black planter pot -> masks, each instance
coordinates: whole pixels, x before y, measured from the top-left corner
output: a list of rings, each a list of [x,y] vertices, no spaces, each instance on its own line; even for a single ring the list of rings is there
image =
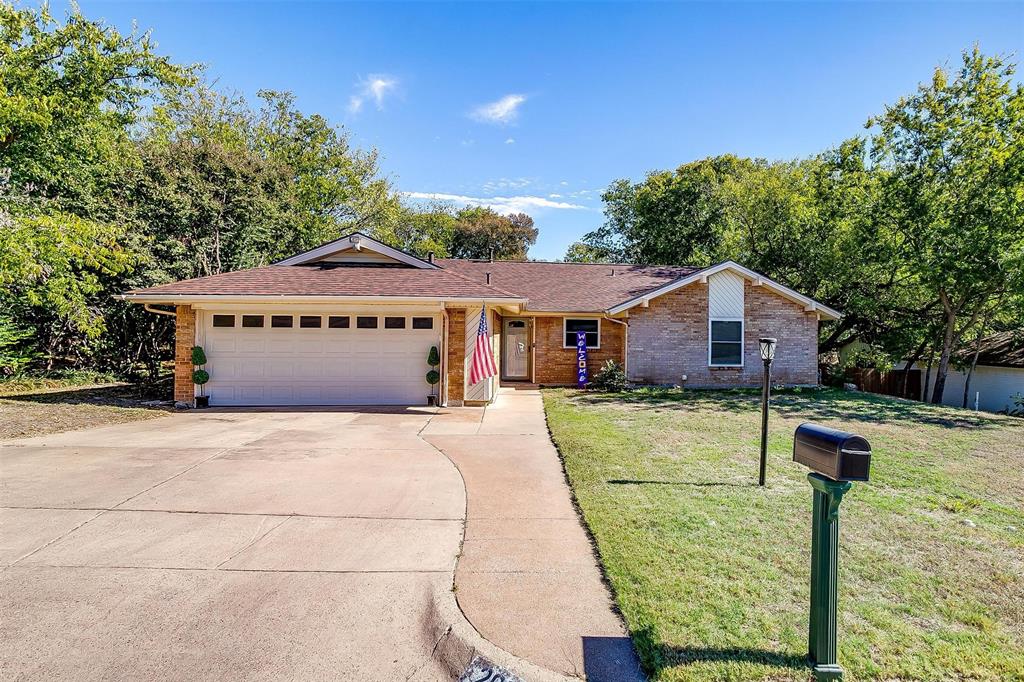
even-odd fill
[[[196,408],[209,408],[209,396],[197,396],[195,399],[195,404]]]
[[[428,401],[427,405],[430,406],[436,406],[437,404],[437,396],[431,395],[428,396]]]

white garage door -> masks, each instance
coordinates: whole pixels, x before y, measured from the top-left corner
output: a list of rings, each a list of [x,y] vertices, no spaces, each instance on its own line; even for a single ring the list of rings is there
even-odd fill
[[[440,348],[440,317],[432,313],[298,314],[236,313],[203,311],[201,340],[207,355],[210,380],[205,389],[212,405],[424,405],[431,390],[425,379],[429,349],[436,344]]]

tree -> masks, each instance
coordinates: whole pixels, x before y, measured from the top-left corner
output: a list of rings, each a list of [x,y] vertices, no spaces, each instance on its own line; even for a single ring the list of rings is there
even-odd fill
[[[489,258],[492,249],[495,258],[506,260],[524,260],[531,245],[535,243],[538,233],[530,216],[520,213],[505,217],[486,207],[469,207],[456,212],[452,235],[451,246],[449,250],[451,257],[477,259]]]
[[[903,98],[867,123],[875,128],[870,158],[884,172],[882,221],[901,251],[903,271],[925,291],[930,302],[940,307],[943,316],[936,377],[931,402],[941,402],[950,361],[966,332],[976,326],[985,310],[1000,297],[1019,294],[1024,285],[1024,89],[1013,81],[1014,67],[998,57],[985,57],[977,48],[964,54],[961,68],[954,76],[937,67],[929,84],[922,84],[914,95]]]
[[[443,204],[434,204],[423,208],[417,209],[405,207],[392,232],[391,241],[395,246],[425,259],[431,253],[440,258],[449,257],[456,224],[456,219],[451,208]]]
[[[101,23],[89,21],[74,9],[63,23],[56,21],[46,9],[19,9],[0,3],[0,223],[0,306],[13,315],[17,327],[32,331],[22,342],[40,349],[47,365],[88,361],[91,348],[105,331],[104,308],[109,303],[109,282],[143,261],[130,245],[122,203],[116,199],[127,169],[137,166],[137,154],[130,135],[145,101],[164,86],[188,83],[192,72],[154,53],[149,35],[123,34]]]
[[[569,246],[564,257],[564,261],[574,263],[609,263],[616,261],[616,254],[609,249],[589,244],[582,241],[577,241]]]

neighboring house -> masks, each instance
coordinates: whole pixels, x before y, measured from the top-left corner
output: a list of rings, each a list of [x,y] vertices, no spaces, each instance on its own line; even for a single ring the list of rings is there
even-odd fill
[[[174,305],[176,318],[175,400],[193,401],[191,346],[204,346],[211,378],[206,388],[212,405],[424,404],[431,390],[424,378],[430,346],[437,345],[442,358],[440,396],[446,405],[484,404],[495,396],[496,379],[468,385],[468,369],[481,314],[485,313],[501,380],[546,385],[576,384],[576,331],[586,331],[591,375],[608,359],[623,363],[632,382],[703,387],[757,386],[763,373],[756,340],[764,335],[779,338],[773,375],[781,384],[816,385],[818,321],[839,319],[840,313],[730,261],[706,268],[435,259],[421,260],[357,232],[269,266],[172,283],[125,293],[122,299],[150,305]]]
[[[1024,394],[1024,328],[995,334],[983,339],[980,344],[977,364],[970,378],[967,407],[974,409],[976,400],[978,409],[993,412],[1002,412],[1015,409],[1014,398],[1019,394]],[[951,366],[947,374],[942,401],[945,405],[962,407],[967,373],[973,359],[975,348],[974,343],[966,343],[964,348],[955,354],[956,366]],[[928,385],[934,386],[936,371],[933,369]]]

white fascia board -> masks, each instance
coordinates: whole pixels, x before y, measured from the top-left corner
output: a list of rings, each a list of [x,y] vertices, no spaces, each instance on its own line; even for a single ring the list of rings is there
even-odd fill
[[[355,232],[307,251],[276,262],[274,265],[299,265],[318,260],[329,255],[356,247],[353,237],[358,237],[358,249],[365,249],[379,253],[395,260],[420,269],[441,269],[438,265],[423,260],[387,245],[359,232]]]
[[[692,274],[634,298],[608,309],[608,314],[616,314],[646,303],[655,298],[698,281],[706,282],[708,277],[724,270],[730,270],[782,296],[805,306],[805,310],[818,312],[823,320],[837,320],[842,317],[842,313],[799,293],[733,261],[725,261]]]
[[[512,305],[524,306],[528,299],[524,298],[492,297],[425,297],[369,296],[301,295],[251,295],[247,296],[229,295],[170,295],[148,294],[121,294],[112,297],[116,299],[134,303],[175,305],[180,304],[226,303],[235,304],[279,304],[284,303],[307,304],[342,305],[354,303],[399,304],[403,305],[439,303],[444,304],[463,304]]]

